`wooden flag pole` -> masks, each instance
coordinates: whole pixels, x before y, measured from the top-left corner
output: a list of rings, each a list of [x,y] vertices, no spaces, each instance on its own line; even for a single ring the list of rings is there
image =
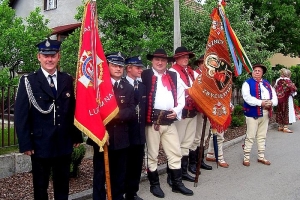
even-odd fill
[[[207,120],[207,116],[204,115],[203,118],[204,118],[203,121],[202,133],[200,142],[200,146],[198,156],[196,172],[194,184],[194,187],[197,187],[199,175],[200,175],[200,171],[201,163],[203,155],[204,148],[203,146],[205,134]]]
[[[107,200],[112,200],[111,190],[110,177],[109,162],[108,151],[108,147],[106,143],[104,146],[104,160],[105,172],[106,188]]]

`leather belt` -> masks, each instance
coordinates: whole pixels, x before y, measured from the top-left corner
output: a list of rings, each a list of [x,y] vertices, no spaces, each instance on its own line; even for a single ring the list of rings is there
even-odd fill
[[[171,119],[167,118],[167,114],[168,115],[172,113],[172,111],[161,110],[157,109],[153,109],[153,112],[151,118],[153,120],[151,120],[153,124],[160,125],[170,125],[177,119]]]
[[[196,116],[197,114],[197,110],[195,109],[190,109],[192,110],[186,109],[184,108],[182,111],[182,116],[183,120],[185,118],[192,118]]]

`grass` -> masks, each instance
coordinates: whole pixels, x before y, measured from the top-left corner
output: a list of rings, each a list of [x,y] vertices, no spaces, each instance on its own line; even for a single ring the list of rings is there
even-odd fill
[[[12,146],[8,147],[0,147],[0,155],[3,155],[12,153],[19,152],[19,150],[18,146]]]
[[[8,146],[8,128],[4,128],[2,132],[1,134],[0,132],[0,155],[16,152],[18,152],[18,148],[17,144],[18,142],[16,137],[16,145],[14,145],[14,128],[12,127],[10,127],[10,133],[9,131],[10,139],[10,146]],[[3,137],[4,135],[4,139]]]

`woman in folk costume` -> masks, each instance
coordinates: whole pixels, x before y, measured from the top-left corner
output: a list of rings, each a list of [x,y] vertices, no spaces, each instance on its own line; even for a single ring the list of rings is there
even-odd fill
[[[285,133],[291,133],[294,131],[292,131],[288,128],[288,124],[296,122],[296,118],[294,108],[293,98],[297,93],[297,89],[294,83],[290,80],[291,72],[290,70],[283,68],[280,71],[280,78],[277,79],[274,87],[278,97],[278,105],[277,109],[276,122],[278,123],[279,127],[278,126],[278,131],[282,131]]]

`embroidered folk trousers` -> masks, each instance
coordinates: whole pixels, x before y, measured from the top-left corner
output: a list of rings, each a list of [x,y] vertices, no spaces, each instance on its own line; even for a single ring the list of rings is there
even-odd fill
[[[190,148],[190,150],[195,151],[197,147],[201,146],[200,145],[201,138],[202,132],[203,123],[204,119],[203,120],[204,115],[203,113],[199,113],[198,111],[196,118],[197,116],[197,121],[196,128],[195,137],[193,142]],[[210,127],[210,123],[207,119],[205,133],[204,142],[203,146],[205,146],[205,141],[206,141],[209,134]]]
[[[179,136],[181,152],[182,156],[188,156],[189,154],[189,150],[192,145],[193,144],[196,132],[197,118],[197,116],[194,116],[196,117],[182,119],[179,121],[177,121],[174,123],[177,129]]]
[[[148,126],[146,126],[146,138],[148,157],[148,167],[151,172],[155,171],[157,169],[158,163],[158,159],[159,149],[160,143],[161,143],[168,160],[168,165],[170,169],[180,169],[181,167],[181,159],[182,155],[181,154],[179,138],[177,130],[173,122],[171,125],[161,125],[160,124],[158,132],[154,129],[154,125]]]
[[[250,159],[250,153],[253,145],[255,141],[254,142],[255,138],[257,143],[258,149],[258,159],[264,159],[265,146],[267,131],[268,130],[269,118],[268,114],[269,114],[267,110],[263,110],[263,117],[260,117],[256,119],[252,117],[246,117],[246,121],[247,127],[245,142],[244,147],[244,161],[249,161]]]

